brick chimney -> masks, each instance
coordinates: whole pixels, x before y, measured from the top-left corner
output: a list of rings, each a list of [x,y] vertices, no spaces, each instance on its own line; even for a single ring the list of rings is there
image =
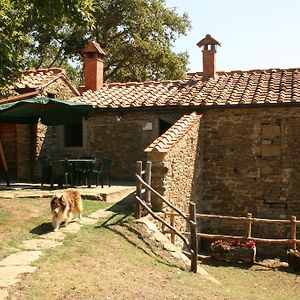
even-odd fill
[[[103,85],[103,73],[104,59],[105,53],[98,43],[91,41],[89,41],[82,53],[84,60],[84,77],[85,85],[84,90],[89,90],[98,91]]]
[[[216,75],[216,45],[221,46],[221,45],[218,41],[213,38],[208,34],[207,34],[204,39],[203,39],[196,44],[199,48],[203,47],[202,54],[203,52],[203,80],[207,80],[210,78],[214,78]]]

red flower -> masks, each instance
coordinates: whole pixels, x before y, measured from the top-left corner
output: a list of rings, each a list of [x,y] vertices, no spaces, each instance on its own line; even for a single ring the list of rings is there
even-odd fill
[[[236,247],[240,247],[255,248],[256,244],[254,241],[247,241],[244,243],[243,243],[239,240],[231,240],[227,241],[221,240],[217,240],[211,244],[212,249],[213,248],[217,248],[225,250],[230,250],[230,248]]]
[[[247,246],[245,247],[251,248],[255,248],[256,247],[256,243],[255,242],[250,240],[251,241],[247,241],[245,245]]]

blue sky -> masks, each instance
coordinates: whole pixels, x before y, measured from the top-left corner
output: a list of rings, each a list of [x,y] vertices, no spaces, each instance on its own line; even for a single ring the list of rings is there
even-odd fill
[[[181,0],[166,0],[166,6],[176,8],[176,12],[180,14],[187,13],[191,21],[192,29],[188,32],[187,36],[181,38],[176,41],[174,48],[176,52],[187,51],[190,57],[190,71],[202,71],[202,52],[195,44],[207,34],[210,34],[222,44],[217,50],[217,70],[220,71],[280,68],[289,68],[300,67],[300,0]]]

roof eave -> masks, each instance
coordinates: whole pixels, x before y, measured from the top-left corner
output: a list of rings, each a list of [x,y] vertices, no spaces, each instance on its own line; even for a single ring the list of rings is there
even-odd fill
[[[284,102],[280,103],[258,103],[242,104],[220,105],[204,105],[206,104],[185,106],[180,105],[158,106],[150,106],[128,107],[116,107],[114,108],[110,107],[102,108],[96,107],[94,111],[101,113],[126,112],[151,112],[149,111],[158,112],[170,112],[174,111],[187,112],[192,112],[194,111],[202,113],[211,110],[237,109],[262,108],[277,108],[296,107],[300,107],[300,102]]]

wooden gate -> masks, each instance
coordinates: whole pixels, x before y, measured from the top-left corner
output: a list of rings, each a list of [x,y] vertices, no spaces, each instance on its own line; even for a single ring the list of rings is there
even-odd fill
[[[135,214],[135,218],[139,219],[142,215],[142,208],[144,208],[152,217],[160,222],[176,235],[183,241],[190,253],[191,262],[191,266],[190,270],[196,273],[197,271],[198,244],[197,239],[197,231],[196,212],[196,208],[195,203],[189,202],[189,216],[182,212],[169,201],[166,199],[155,190],[151,186],[151,162],[146,162],[146,168],[147,169],[143,170],[142,162],[138,160],[136,167],[136,175]],[[174,224],[170,224],[163,219],[152,211],[151,206],[151,193],[155,194],[163,203],[174,211],[177,215],[185,220],[190,230],[189,239],[182,233],[177,230],[174,226]]]

